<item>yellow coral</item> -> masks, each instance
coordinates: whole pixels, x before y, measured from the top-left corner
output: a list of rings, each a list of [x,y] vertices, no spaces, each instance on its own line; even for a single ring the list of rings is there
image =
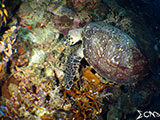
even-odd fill
[[[5,7],[4,0],[2,0],[0,12],[0,16],[1,20],[0,23],[1,21],[0,26],[6,25],[7,21],[8,12],[7,11]]]
[[[103,111],[101,110],[102,104],[100,104],[101,99],[100,92],[101,91],[107,87],[112,85],[114,84],[107,84],[107,85],[101,82],[101,81],[96,75],[91,72],[91,68],[87,66],[83,71],[83,77],[79,80],[82,82],[79,89],[76,85],[77,83],[78,85],[78,81],[70,90],[65,90],[64,94],[66,99],[67,95],[65,94],[67,94],[73,98],[74,98],[75,103],[72,108],[73,109],[72,112],[70,119],[80,120],[89,119],[93,119],[93,116],[97,116],[96,115],[101,113]],[[107,94],[108,96],[112,94]]]

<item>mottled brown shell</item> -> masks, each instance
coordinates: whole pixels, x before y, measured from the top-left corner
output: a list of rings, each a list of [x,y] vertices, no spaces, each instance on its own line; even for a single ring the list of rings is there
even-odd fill
[[[87,24],[82,34],[83,38],[83,48],[84,56],[90,65],[94,66],[93,67],[96,71],[98,73],[103,77],[108,80],[108,79],[114,82],[118,83],[127,84],[135,82],[140,78],[144,76],[146,72],[146,69],[147,61],[145,57],[140,50],[133,39],[128,35],[119,29],[109,25],[103,22],[98,22],[94,23]]]

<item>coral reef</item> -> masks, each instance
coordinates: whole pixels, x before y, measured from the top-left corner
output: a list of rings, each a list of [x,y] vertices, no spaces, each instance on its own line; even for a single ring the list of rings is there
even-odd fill
[[[73,9],[74,10],[78,12],[83,11],[81,10],[85,11],[89,11],[89,10],[97,8],[100,3],[100,0],[69,0],[67,4],[68,4],[68,7],[72,7]]]
[[[14,44],[16,40],[17,36],[16,32],[18,28],[15,27],[17,26],[13,26],[13,27],[9,29],[11,30],[6,31],[4,35],[2,37],[2,41],[0,41],[0,44],[1,48],[0,46],[1,59],[1,63],[6,62],[8,62],[10,57],[11,57],[13,52],[12,47]]]
[[[159,40],[159,30],[158,24],[155,19],[150,20],[153,16],[152,9],[148,9],[148,6],[152,7],[149,1],[145,2],[136,0],[131,2],[127,2],[124,0],[46,0],[20,0],[6,1],[2,0],[0,12],[1,24],[6,24],[0,28],[0,89],[1,93],[0,102],[0,119],[5,120],[13,120],[17,119],[30,120],[79,120],[110,120],[114,119],[121,120],[136,119],[136,110],[144,110],[153,108],[150,105],[154,103],[154,98],[158,99],[160,94],[159,91],[159,78],[160,68],[158,63],[160,54]],[[80,47],[79,43],[68,47],[66,40],[69,34],[75,34],[71,32],[78,28],[82,28],[91,22],[96,22],[98,21],[102,21],[120,29],[130,35],[135,40],[142,52],[148,59],[149,63],[150,73],[142,80],[138,80],[138,82],[129,86],[112,83],[112,78],[108,81],[95,71],[95,67],[89,65],[85,59],[79,61],[78,73],[74,79],[71,89],[65,89],[65,82],[66,64],[68,56]],[[76,39],[72,40],[76,43],[78,39]],[[139,6],[144,3],[144,7]],[[144,13],[146,9],[148,12]],[[77,34],[74,35],[78,38]]]
[[[74,103],[72,108],[71,109],[72,111],[70,119],[77,119],[81,120],[86,119],[99,119],[100,117],[101,116],[97,116],[102,112],[103,103],[102,102],[105,97],[105,99],[109,99],[109,97],[113,95],[113,94],[108,91],[108,89],[109,87],[115,85],[111,83],[105,84],[101,82],[100,78],[99,78],[91,72],[91,68],[90,67],[86,67],[83,71],[82,78],[78,81],[80,82],[76,82],[72,88],[70,89],[72,90],[65,90],[65,96],[67,96],[67,94],[72,98],[75,103]],[[78,84],[80,84],[80,88],[78,88]]]

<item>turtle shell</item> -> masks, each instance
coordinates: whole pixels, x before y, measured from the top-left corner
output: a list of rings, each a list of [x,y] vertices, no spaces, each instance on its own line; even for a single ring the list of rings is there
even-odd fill
[[[94,22],[96,23],[91,23],[85,26],[82,34],[83,40],[83,50],[84,56],[89,64],[92,65],[96,72],[106,79],[117,83],[124,84],[128,84],[133,83],[140,79],[142,77],[146,75],[147,69],[146,65],[148,64],[146,57],[144,56],[142,52],[138,47],[136,43],[131,37],[121,30],[117,28],[107,24],[103,22]]]

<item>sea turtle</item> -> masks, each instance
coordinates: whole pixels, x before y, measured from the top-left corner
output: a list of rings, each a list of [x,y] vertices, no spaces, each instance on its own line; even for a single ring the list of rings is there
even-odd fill
[[[82,44],[80,48],[70,54],[67,60],[66,66],[65,77],[65,85],[66,89],[70,89],[72,87],[73,81],[76,75],[78,70],[77,70],[80,64],[80,60],[84,57],[87,62],[92,66],[97,73],[105,79],[114,82],[121,84],[130,84],[135,82],[146,74],[146,66],[148,62],[146,58],[138,47],[136,43],[131,37],[121,30],[108,24],[104,22],[93,22],[95,23],[90,23],[85,26],[85,27],[78,29],[70,30],[67,36],[66,40],[69,45],[73,45],[77,42],[81,40]]]

